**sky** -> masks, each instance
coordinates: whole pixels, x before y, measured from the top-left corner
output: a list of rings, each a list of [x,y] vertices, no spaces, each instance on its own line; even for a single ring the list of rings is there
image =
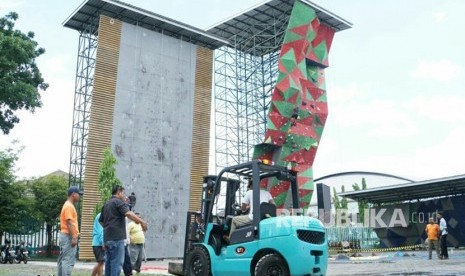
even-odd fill
[[[351,29],[336,33],[329,56],[330,67],[326,71],[329,114],[314,164],[314,174],[316,178],[335,173],[349,171],[367,171],[387,173],[415,180],[423,180],[465,174],[465,59],[465,38],[462,34],[465,26],[462,13],[465,9],[465,1],[456,0],[390,1],[355,0],[315,0],[314,2],[353,24]],[[0,5],[0,17],[13,10],[20,15],[16,27],[24,32],[35,31],[35,39],[47,52],[36,60],[44,78],[51,85],[42,95],[43,106],[34,113],[19,112],[21,122],[7,135],[0,135],[0,149],[24,147],[17,163],[16,175],[21,179],[41,176],[57,170],[69,171],[70,147],[78,37],[77,31],[65,28],[61,24],[81,4],[82,0],[45,0],[41,1],[25,0],[1,0]],[[253,0],[199,0],[195,1],[179,0],[162,1],[158,0],[122,0],[128,3],[191,25],[204,29],[262,2]],[[12,145],[12,140],[19,140],[18,144]]]

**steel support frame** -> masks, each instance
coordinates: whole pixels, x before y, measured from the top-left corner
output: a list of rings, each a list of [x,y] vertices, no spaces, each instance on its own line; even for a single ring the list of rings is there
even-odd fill
[[[215,51],[214,70],[214,107],[215,129],[215,169],[217,174],[222,168],[249,161],[252,159],[253,150],[255,145],[263,142],[266,129],[266,119],[272,94],[278,75],[278,58],[287,24],[281,24],[289,19],[288,15],[278,14],[274,19],[274,24],[256,24],[229,39],[234,44],[230,47],[225,46]]]
[[[93,87],[97,45],[97,26],[89,24],[86,29],[80,32],[79,41],[77,61],[74,102],[73,119],[71,142],[70,160],[69,177],[69,181],[70,185],[81,187],[84,180],[86,165],[87,145],[89,128],[90,110]]]

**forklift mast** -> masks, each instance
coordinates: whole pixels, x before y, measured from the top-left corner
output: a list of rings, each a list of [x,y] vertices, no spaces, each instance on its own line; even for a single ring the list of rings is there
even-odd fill
[[[208,175],[203,178],[201,209],[196,212],[188,212],[186,224],[186,235],[183,262],[177,271],[182,271],[178,275],[210,275],[211,270],[221,273],[225,271],[241,271],[242,275],[249,275],[246,267],[244,271],[230,262],[223,263],[225,259],[240,263],[250,265],[251,273],[257,275],[262,275],[263,271],[279,266],[281,271],[309,271],[301,266],[301,262],[309,262],[314,274],[322,275],[320,271],[326,271],[327,245],[323,226],[318,220],[302,215],[300,207],[298,193],[297,172],[283,166],[269,164],[265,161],[255,160],[249,162],[225,168],[217,175]],[[273,184],[267,181],[281,181],[289,190],[287,201],[282,208],[290,208],[290,215],[279,215],[274,204],[260,201],[261,186]],[[241,225],[231,232],[231,222],[239,212],[236,203],[240,196],[238,192],[245,180],[252,180],[252,196],[250,209],[252,220],[250,224]],[[288,248],[289,244],[296,246],[300,251]],[[284,257],[275,252],[286,252]],[[237,258],[238,254],[246,254],[241,258]],[[282,225],[281,229],[275,225]],[[265,250],[258,250],[261,246]]]

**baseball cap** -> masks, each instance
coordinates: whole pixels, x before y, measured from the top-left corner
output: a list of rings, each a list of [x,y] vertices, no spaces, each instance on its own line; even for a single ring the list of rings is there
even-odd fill
[[[82,190],[81,192],[79,188],[80,187],[75,186],[71,186],[68,190],[68,196],[69,196],[73,193],[77,193],[82,196],[83,194]]]

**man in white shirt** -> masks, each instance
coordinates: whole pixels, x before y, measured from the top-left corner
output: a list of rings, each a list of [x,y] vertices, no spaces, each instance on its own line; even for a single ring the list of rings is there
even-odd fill
[[[235,216],[232,220],[228,241],[234,231],[237,227],[249,224],[253,221],[253,190],[251,185],[253,181],[250,179],[248,184],[251,188],[246,192],[243,199],[241,209],[245,212],[249,208],[249,213],[245,215]],[[275,203],[270,193],[262,188],[260,190],[260,203],[267,202],[272,204],[276,204]]]
[[[440,242],[441,252],[440,259],[448,259],[447,242],[447,236],[448,234],[447,229],[447,225],[446,221],[443,217],[443,212],[439,211],[437,214],[437,216],[440,221],[439,224],[441,237],[440,235]]]

